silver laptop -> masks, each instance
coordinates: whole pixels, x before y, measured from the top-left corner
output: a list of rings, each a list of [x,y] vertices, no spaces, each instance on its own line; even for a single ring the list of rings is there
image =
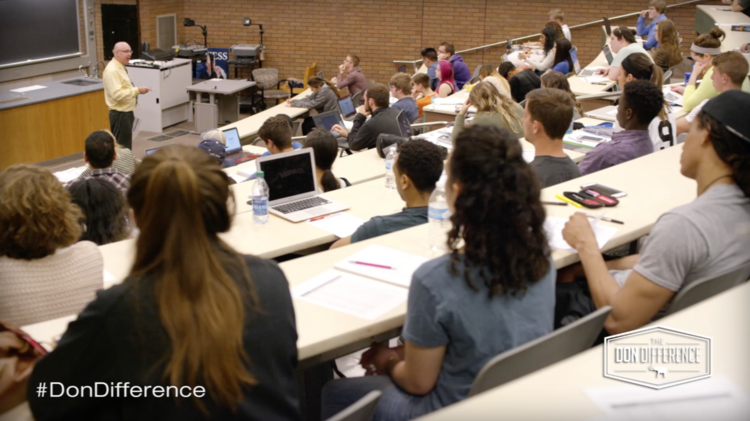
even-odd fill
[[[269,212],[292,222],[299,222],[312,218],[342,211],[350,208],[350,206],[330,200],[319,194],[314,158],[314,152],[310,147],[289,152],[261,157],[256,159],[257,171],[264,171],[264,177],[269,187],[270,194],[269,201]]]
[[[610,48],[609,45],[604,45],[602,50],[609,65],[611,65],[614,57]],[[582,69],[578,74],[579,77],[587,77],[595,75],[595,69]]]
[[[236,159],[237,158],[249,155],[249,153],[243,152],[239,134],[237,128],[231,128],[222,130],[225,135],[226,139],[226,144],[225,149],[227,157]]]
[[[347,96],[340,98],[338,101],[339,108],[342,116],[345,121],[352,121],[357,113],[356,108],[353,103],[351,96],[347,95]]]
[[[617,106],[611,105],[612,106],[607,106],[597,109],[585,112],[584,115],[589,117],[612,122],[616,121],[617,110]]]

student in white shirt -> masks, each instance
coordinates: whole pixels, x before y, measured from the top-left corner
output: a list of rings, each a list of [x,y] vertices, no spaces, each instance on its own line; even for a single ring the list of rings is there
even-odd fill
[[[544,56],[530,53],[522,53],[518,55],[519,59],[525,61],[539,72],[544,72],[552,67],[555,55],[555,41],[558,37],[557,32],[551,28],[544,28],[540,35],[540,41],[544,49]]]
[[[596,70],[598,74],[606,74],[610,80],[617,81],[619,76],[620,65],[625,58],[634,53],[642,53],[648,56],[652,63],[653,61],[651,55],[636,41],[634,33],[627,26],[621,26],[612,29],[610,36],[610,50],[614,55],[613,60],[609,67]]]
[[[566,38],[572,43],[571,33],[569,27],[564,23],[565,15],[561,8],[552,8],[548,13],[550,22],[556,22],[561,25],[563,31]]]

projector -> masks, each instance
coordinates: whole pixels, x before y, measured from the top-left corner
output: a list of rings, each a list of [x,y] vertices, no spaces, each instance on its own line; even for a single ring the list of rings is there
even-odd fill
[[[250,59],[255,59],[259,56],[261,51],[263,50],[263,46],[258,44],[238,44],[230,47],[230,52],[234,54],[237,58]]]

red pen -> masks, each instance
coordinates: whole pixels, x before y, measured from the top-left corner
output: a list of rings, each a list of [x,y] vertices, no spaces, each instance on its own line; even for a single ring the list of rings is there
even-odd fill
[[[388,266],[372,263],[365,262],[359,261],[350,261],[350,263],[368,266],[386,269],[396,270],[394,269],[396,268]]]
[[[333,214],[329,214],[325,215],[313,218],[310,219],[311,223],[313,221],[317,221],[323,219],[332,215]]]

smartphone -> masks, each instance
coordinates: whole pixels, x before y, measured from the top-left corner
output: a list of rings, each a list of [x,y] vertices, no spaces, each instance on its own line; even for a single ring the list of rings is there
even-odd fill
[[[592,189],[602,194],[615,198],[619,198],[627,196],[626,192],[622,191],[595,183],[590,184],[582,185],[581,190]]]

